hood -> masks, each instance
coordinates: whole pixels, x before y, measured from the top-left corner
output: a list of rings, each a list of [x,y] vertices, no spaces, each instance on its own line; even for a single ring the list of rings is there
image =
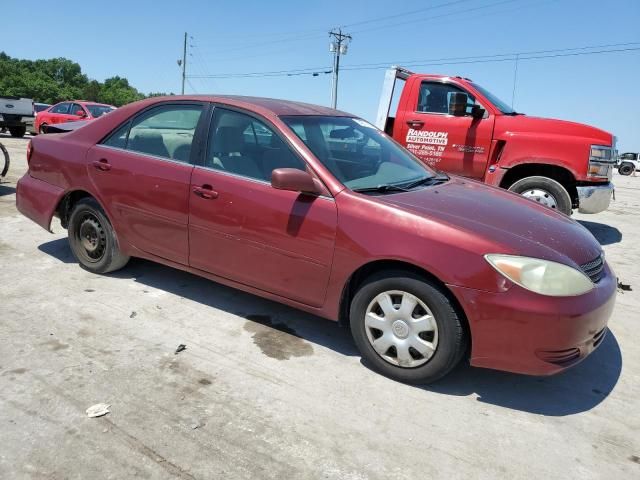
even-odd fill
[[[601,254],[602,250],[599,243],[587,229],[567,216],[551,210],[521,196],[501,189],[458,177],[453,177],[444,184],[403,193],[370,197],[375,201],[388,204],[400,209],[481,237],[495,246],[496,251],[483,253],[502,253],[534,257],[578,266],[593,260]]]
[[[496,130],[508,133],[525,133],[529,134],[533,133],[552,134],[563,136],[570,136],[588,139],[591,144],[611,146],[613,142],[613,135],[603,130],[584,124],[569,121],[523,115],[509,116],[511,115],[498,115],[496,118]]]

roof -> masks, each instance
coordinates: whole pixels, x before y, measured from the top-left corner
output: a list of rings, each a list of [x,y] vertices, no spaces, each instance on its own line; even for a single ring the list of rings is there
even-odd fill
[[[259,97],[231,95],[174,95],[176,96],[154,97],[147,100],[150,104],[158,101],[177,100],[192,100],[205,101],[225,104],[258,112],[266,115],[271,114],[276,116],[315,115],[338,116],[347,116],[351,117],[356,116],[351,114],[330,108],[312,104],[287,100]]]

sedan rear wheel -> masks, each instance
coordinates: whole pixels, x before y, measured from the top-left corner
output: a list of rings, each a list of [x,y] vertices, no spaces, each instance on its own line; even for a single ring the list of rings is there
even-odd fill
[[[409,383],[432,383],[447,374],[459,361],[466,350],[467,337],[460,316],[447,296],[433,283],[408,272],[389,272],[377,274],[367,279],[354,296],[350,311],[350,323],[353,336],[366,364],[381,373],[394,379]]]
[[[120,269],[128,262],[129,257],[120,251],[115,233],[111,224],[96,200],[92,198],[83,198],[76,203],[70,215],[68,227],[68,238],[72,252],[82,268],[95,273],[106,273]]]

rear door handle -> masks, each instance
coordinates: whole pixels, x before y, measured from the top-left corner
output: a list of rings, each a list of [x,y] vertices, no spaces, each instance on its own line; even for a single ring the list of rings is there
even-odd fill
[[[424,122],[420,120],[409,120],[405,123],[411,127],[416,128],[421,128],[423,125],[424,127]]]
[[[197,186],[193,187],[193,193],[198,196],[204,199],[214,199],[218,198],[218,192],[213,190],[211,185],[205,184],[201,186]]]
[[[107,171],[111,169],[111,166],[105,158],[92,162],[92,165],[97,169],[103,171]]]

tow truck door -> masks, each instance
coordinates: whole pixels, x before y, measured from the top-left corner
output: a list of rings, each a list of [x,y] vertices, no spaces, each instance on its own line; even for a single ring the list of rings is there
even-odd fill
[[[487,166],[493,133],[494,116],[486,110],[484,118],[478,119],[471,117],[471,108],[476,101],[473,95],[448,81],[423,79],[412,83],[408,102],[403,113],[396,121],[400,120],[400,125],[396,126],[400,133],[397,139],[419,158],[436,169],[471,178],[482,179]],[[452,93],[465,92],[469,98],[467,116],[454,116],[449,114],[449,105]]]

